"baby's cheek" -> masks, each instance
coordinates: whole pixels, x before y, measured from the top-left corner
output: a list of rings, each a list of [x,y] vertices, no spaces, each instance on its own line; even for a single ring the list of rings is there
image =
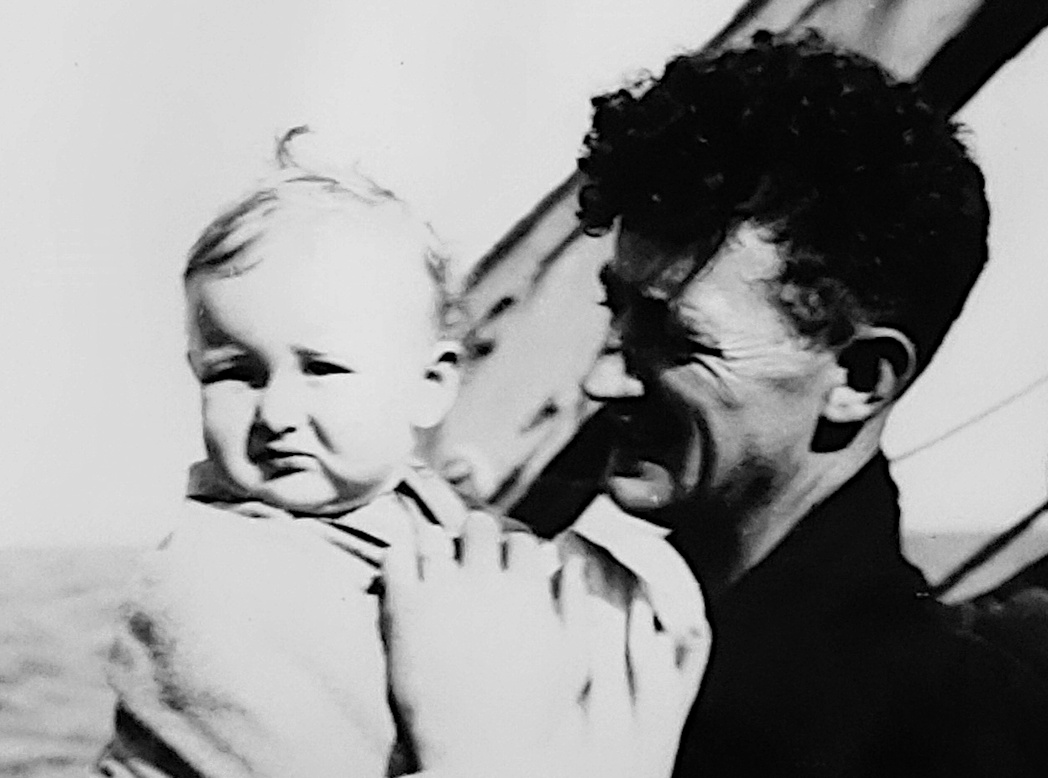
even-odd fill
[[[327,413],[333,415],[342,414],[349,418],[367,418],[375,414],[389,415],[398,414],[401,407],[405,406],[409,388],[408,383],[397,375],[385,375],[377,373],[363,373],[347,377],[341,381],[330,381],[320,392],[319,400],[324,403]]]
[[[203,388],[201,395],[203,432],[209,446],[225,449],[239,450],[245,447],[254,414],[254,406],[251,398],[247,393],[220,386],[212,386]]]
[[[410,423],[402,388],[364,379],[347,383],[323,393],[318,414],[335,447],[360,459],[381,459],[399,454],[404,448],[406,440],[410,435]]]

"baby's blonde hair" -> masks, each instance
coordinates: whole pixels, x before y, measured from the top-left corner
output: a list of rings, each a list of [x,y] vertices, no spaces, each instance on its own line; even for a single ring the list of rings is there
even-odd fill
[[[422,251],[422,261],[433,285],[436,326],[442,336],[454,328],[457,320],[458,302],[450,287],[449,269],[450,261],[440,241],[430,226],[416,216],[406,204],[392,192],[355,168],[349,174],[320,172],[306,168],[295,159],[291,148],[295,139],[310,131],[305,126],[292,128],[278,140],[276,151],[277,172],[266,178],[244,197],[223,212],[209,224],[190,250],[183,277],[185,283],[203,276],[224,277],[245,273],[262,261],[262,257],[245,251],[262,236],[276,217],[291,209],[327,210],[394,207],[407,230],[415,234]]]

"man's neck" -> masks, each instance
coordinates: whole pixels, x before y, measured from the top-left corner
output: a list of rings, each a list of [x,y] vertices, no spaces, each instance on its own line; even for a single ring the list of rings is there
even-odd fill
[[[706,596],[715,601],[778,547],[813,509],[835,493],[858,473],[879,451],[881,425],[871,425],[870,429],[862,431],[845,450],[830,453],[813,454],[785,486],[765,502],[751,506],[744,512],[728,512],[713,532],[722,536],[705,543],[697,537],[695,541],[702,550],[690,555],[701,578]]]

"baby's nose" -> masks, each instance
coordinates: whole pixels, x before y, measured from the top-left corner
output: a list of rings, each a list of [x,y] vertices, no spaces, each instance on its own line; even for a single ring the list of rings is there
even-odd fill
[[[259,389],[256,411],[256,421],[275,434],[282,434],[298,428],[303,422],[302,388],[294,381],[283,377],[274,376],[267,384]]]

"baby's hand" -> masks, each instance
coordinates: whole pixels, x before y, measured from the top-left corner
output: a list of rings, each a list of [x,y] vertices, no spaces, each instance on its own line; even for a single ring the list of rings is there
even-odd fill
[[[501,536],[492,518],[476,513],[467,521],[462,539],[461,562],[455,560],[451,539],[437,529],[420,534],[417,550],[404,543],[391,549],[385,564],[387,634],[392,692],[413,736],[422,767],[449,775],[490,776],[575,776],[574,769],[565,764],[565,739],[579,735],[580,698],[585,681],[583,647],[571,612],[582,596],[581,562],[577,560],[562,572],[559,602],[553,595],[550,572],[537,539],[519,532]]]

